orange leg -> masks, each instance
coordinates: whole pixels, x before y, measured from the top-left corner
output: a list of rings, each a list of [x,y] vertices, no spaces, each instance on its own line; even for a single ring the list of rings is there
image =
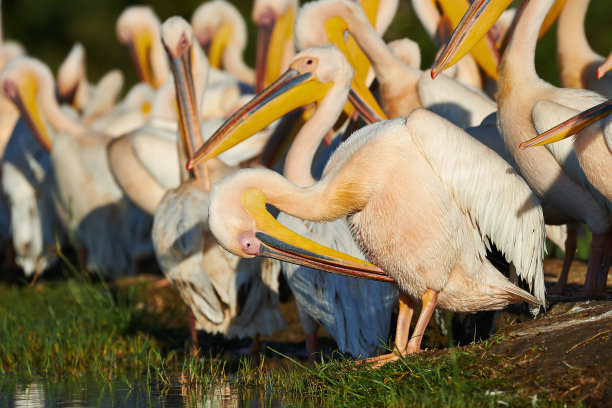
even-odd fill
[[[591,253],[587,269],[587,273],[584,285],[578,296],[581,297],[591,297],[597,294],[599,271],[601,267],[603,255],[604,255],[605,234],[593,234],[591,245]]]
[[[577,224],[573,223],[569,223],[567,231],[567,237],[565,243],[565,254],[561,274],[556,284],[548,290],[548,294],[563,294],[566,289],[569,270],[577,248]]]
[[[191,308],[189,308],[188,311],[188,322],[192,340],[192,352],[193,356],[196,356],[199,352],[199,344],[197,336],[197,331],[195,327],[196,322],[196,318]]]
[[[396,360],[408,354],[420,352],[420,346],[423,335],[435,308],[438,296],[438,292],[428,289],[422,297],[422,309],[416,324],[414,332],[406,347],[403,335],[399,337],[399,341],[396,341],[396,347],[403,346],[399,353],[393,353],[364,360],[364,362],[371,363],[373,367],[377,367],[388,362]],[[407,323],[409,327],[410,320],[398,315],[398,333],[401,326]],[[412,306],[410,303],[404,310],[404,314],[408,313],[412,315]],[[402,308],[400,305],[400,314],[402,313]]]

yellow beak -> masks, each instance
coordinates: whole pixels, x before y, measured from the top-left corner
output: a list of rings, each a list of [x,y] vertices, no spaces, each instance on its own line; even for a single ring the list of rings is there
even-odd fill
[[[153,39],[152,34],[147,30],[139,30],[134,35],[133,40],[129,47],[131,56],[139,77],[140,81],[147,83],[155,88],[159,88],[162,84],[158,84],[152,70],[150,59],[150,55]]]
[[[280,76],[282,68],[284,52],[288,44],[293,43],[293,31],[295,20],[295,9],[289,8],[287,12],[277,18],[271,10],[262,21],[258,22],[258,28],[256,58],[256,92],[259,93]]]
[[[197,98],[196,98],[192,72],[191,73],[192,46],[187,46],[177,50],[171,50],[164,44],[169,57],[174,79],[177,107],[178,107],[179,127],[183,152],[182,156],[183,160],[190,157],[194,152],[196,147],[201,145],[203,141],[199,119]],[[205,166],[196,166],[194,170],[194,175],[205,191],[210,191],[211,186]]]
[[[523,149],[535,146],[539,146],[556,142],[578,133],[589,125],[606,117],[612,113],[612,99],[576,115],[534,138],[520,144],[518,148]]]
[[[210,66],[217,68],[221,68],[223,54],[231,38],[232,34],[232,30],[230,24],[223,24],[219,30],[214,35],[208,48],[208,57]]]
[[[22,75],[16,83],[10,80],[4,80],[3,86],[5,95],[13,101],[19,110],[22,117],[32,132],[45,149],[49,151],[51,150],[53,143],[48,130],[41,117],[36,98],[38,87],[38,82],[35,75],[29,72]]]
[[[512,2],[512,0],[475,0],[468,9],[453,33],[451,38],[441,54],[437,58],[432,69],[431,73],[432,79],[457,62],[481,40],[497,20],[503,12]],[[550,27],[558,15],[566,0],[557,0],[547,15],[540,31],[540,36]]]
[[[539,34],[538,39],[540,39],[550,28],[556,20],[565,4],[567,0],[556,0],[547,14],[542,24]]]
[[[233,115],[217,130],[191,158],[186,165],[190,170],[197,162],[215,157],[241,142],[266,127],[285,114],[299,107],[321,101],[332,85],[331,83],[322,83],[309,72],[301,74],[296,69],[289,69],[266,89],[256,96]]]
[[[388,282],[395,282],[383,270],[370,263],[324,246],[308,239],[287,228],[277,221],[266,209],[267,200],[264,194],[258,189],[249,189],[242,194],[241,205],[256,222],[256,231],[252,233],[248,232],[250,240],[260,244],[249,254],[269,257],[334,273],[349,276]]]
[[[366,84],[366,80],[370,67],[370,62],[355,41],[350,35],[345,42],[345,32],[349,29],[347,24],[341,17],[334,17],[327,20],[325,24],[325,29],[327,36],[329,42],[335,45],[345,56],[355,71],[351,86],[351,95],[360,99],[368,105],[369,115],[361,114],[367,122],[371,123],[382,120],[388,119],[379,104],[369,90]],[[353,107],[345,106],[344,111],[349,117],[353,112]],[[350,100],[354,107],[359,108],[354,102],[351,96]]]
[[[452,35],[450,40],[435,62],[431,72],[432,79],[446,69],[453,65],[472,49],[485,35],[502,13],[510,4],[513,0],[475,0],[469,8]]]
[[[494,79],[498,77],[499,53],[494,43],[488,37],[484,35],[480,40],[476,41],[470,53],[485,72],[489,76]],[[438,0],[443,12],[448,18],[453,29],[456,29],[469,7],[469,2],[466,0]],[[451,62],[448,66],[449,67],[458,61],[460,57]],[[491,26],[497,19],[496,17]]]

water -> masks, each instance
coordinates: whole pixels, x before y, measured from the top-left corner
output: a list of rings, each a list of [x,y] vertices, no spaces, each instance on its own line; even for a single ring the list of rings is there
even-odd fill
[[[43,378],[25,378],[4,377],[0,386],[0,407],[68,407],[72,408],[81,407],[232,407],[255,406],[278,407],[283,405],[281,398],[270,391],[256,392],[244,392],[237,389],[229,382],[209,389],[199,389],[195,387],[184,387],[177,381],[167,385],[163,384],[149,385],[142,381],[129,381],[125,378],[116,378],[107,383],[94,378],[84,376],[65,378],[55,381]]]

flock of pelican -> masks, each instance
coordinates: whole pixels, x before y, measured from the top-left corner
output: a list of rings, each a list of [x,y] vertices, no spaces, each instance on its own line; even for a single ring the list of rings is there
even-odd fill
[[[343,352],[377,365],[420,351],[424,331],[436,309],[464,312],[500,309],[511,303],[527,302],[534,314],[546,305],[543,266],[546,236],[556,236],[566,252],[561,278],[551,291],[563,295],[576,246],[576,235],[583,224],[593,233],[587,277],[579,297],[603,295],[612,257],[612,127],[607,116],[612,110],[611,56],[605,59],[590,48],[583,27],[589,0],[524,0],[519,10],[509,9],[510,1],[411,0],[415,11],[435,45],[442,47],[432,68],[422,68],[419,45],[407,38],[386,43],[382,37],[397,11],[399,0],[315,0],[300,7],[297,0],[254,0],[252,18],[258,29],[254,65],[242,58],[247,43],[246,24],[235,7],[224,0],[210,0],[194,11],[191,22],[175,15],[162,22],[149,6],[130,6],[117,18],[116,38],[128,48],[140,81],[122,94],[123,74],[113,69],[95,84],[88,81],[84,47],[77,43],[56,73],[13,43],[3,42],[0,51],[2,186],[0,243],[27,275],[38,275],[55,263],[54,246],[73,244],[82,265],[110,280],[136,272],[138,259],[155,254],[160,268],[188,305],[192,338],[197,346],[197,330],[251,338],[257,353],[260,335],[270,335],[287,327],[279,306],[279,280],[281,272],[294,295],[311,363],[317,350],[317,331],[322,325]],[[558,17],[558,52],[563,89],[539,79],[534,62],[537,41]],[[389,338],[392,312],[399,302],[393,354],[376,355]],[[495,248],[510,266],[510,277],[499,271],[486,255]],[[417,321],[409,337],[413,310],[421,305]]]

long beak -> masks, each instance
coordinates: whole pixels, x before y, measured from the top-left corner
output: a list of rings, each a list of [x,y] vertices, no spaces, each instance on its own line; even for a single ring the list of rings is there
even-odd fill
[[[53,143],[47,128],[43,121],[38,108],[38,104],[36,100],[36,96],[38,87],[38,82],[35,76],[30,73],[24,73],[17,82],[10,80],[5,80],[3,86],[5,95],[13,101],[19,110],[22,117],[25,121],[29,128],[44,148],[49,151],[51,150]]]
[[[469,8],[452,35],[448,43],[441,54],[437,57],[430,75],[434,78],[443,71],[453,65],[472,49],[485,35],[502,13],[510,4],[513,0],[475,0]]]
[[[578,133],[585,128],[593,123],[606,117],[612,113],[612,99],[576,115],[534,138],[520,144],[518,148],[523,149],[535,146],[539,146],[556,142]]]
[[[279,77],[281,73],[284,53],[287,43],[293,41],[293,29],[295,21],[295,10],[291,8],[282,15],[277,17],[272,10],[268,10],[262,15],[260,20],[257,24],[258,28],[256,58],[256,92],[259,93]]]
[[[259,244],[259,251],[258,255],[277,259],[338,274],[387,282],[394,282],[393,278],[389,277],[383,270],[370,263],[324,246],[308,239],[287,228],[277,221],[266,209],[267,199],[259,189],[249,189],[242,194],[241,203],[244,209],[252,216],[256,223],[256,229],[254,236]]]
[[[325,24],[325,28],[328,40],[338,48],[345,56],[353,68],[355,72],[351,85],[351,91],[349,99],[354,108],[357,108],[368,123],[373,123],[382,120],[388,120],[383,110],[367,87],[366,82],[367,77],[370,67],[370,62],[351,35],[345,41],[345,32],[349,29],[347,24],[341,17],[335,17],[327,20]],[[354,110],[351,106],[345,106],[344,111],[350,118]],[[366,104],[359,107],[358,104]]]
[[[145,82],[157,89],[161,84],[157,84],[151,67],[150,54],[153,40],[151,33],[147,30],[140,30],[134,34],[133,39],[129,46],[131,56],[141,82]]]
[[[612,52],[611,52],[602,64],[598,67],[597,72],[597,78],[600,79],[611,69],[612,69]]]
[[[173,72],[179,120],[179,127],[185,159],[189,157],[194,153],[196,146],[200,146],[203,142],[198,112],[198,106],[191,69],[192,47],[190,46],[182,50],[178,51],[176,56],[167,48],[166,49],[170,58],[170,64]],[[194,172],[196,177],[206,191],[210,191],[210,183],[205,166],[196,166]]]
[[[192,168],[197,162],[215,157],[241,142],[269,125],[278,118],[295,109],[321,100],[331,87],[331,83],[322,83],[310,73],[300,74],[296,69],[289,69],[267,88],[255,97],[227,120],[204,144],[191,158],[186,165],[188,169]]]
[[[551,27],[556,20],[564,6],[567,0],[556,0],[547,14],[542,24],[538,37],[538,39],[542,38],[544,35]]]
[[[482,38],[475,42],[470,53],[488,76],[496,80],[498,76],[499,53],[492,39],[487,36],[485,31]],[[442,10],[449,20],[453,29],[457,28],[469,7],[469,2],[466,0],[438,0]],[[456,62],[461,58],[457,58],[457,60],[449,64],[448,68]],[[491,24],[491,27],[497,19],[496,17]]]
[[[208,57],[210,66],[216,68],[220,68],[221,66],[223,54],[231,38],[232,34],[232,30],[230,24],[223,24],[220,29],[216,32],[211,41],[208,51]]]

